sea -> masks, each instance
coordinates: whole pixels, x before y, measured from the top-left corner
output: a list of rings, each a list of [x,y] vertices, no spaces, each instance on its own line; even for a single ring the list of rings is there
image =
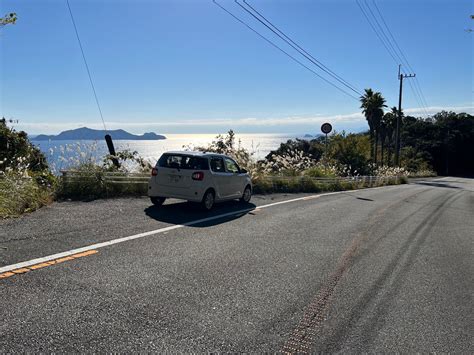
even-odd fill
[[[92,159],[97,162],[101,161],[108,152],[105,140],[98,141],[82,140],[73,141],[63,140],[35,141],[33,137],[32,143],[40,149],[45,155],[52,169],[57,173],[61,170],[65,170],[79,161],[83,161],[86,159]],[[206,146],[216,139],[217,134],[164,134],[167,139],[163,140],[152,140],[148,141],[130,140],[120,140],[114,141],[115,151],[121,151],[127,149],[133,151],[137,151],[140,156],[154,164],[164,152],[169,151],[189,150],[198,146]],[[278,148],[280,144],[289,140],[298,138],[303,139],[312,139],[306,135],[284,134],[235,134],[235,143],[240,145],[244,148],[251,152],[256,159],[262,159],[272,151]]]

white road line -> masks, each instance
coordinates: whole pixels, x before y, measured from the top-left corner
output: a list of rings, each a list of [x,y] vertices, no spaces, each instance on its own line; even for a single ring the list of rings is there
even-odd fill
[[[242,213],[246,213],[256,209],[262,209],[284,204],[301,201],[305,201],[319,197],[358,191],[371,190],[390,187],[396,187],[401,185],[393,185],[391,186],[383,186],[371,188],[333,192],[311,195],[293,199],[276,202],[252,208],[243,209],[226,213],[205,218],[163,228],[133,235],[95,244],[43,257],[5,266],[0,268],[0,273],[26,267],[64,257],[74,254],[106,247],[128,241],[142,238],[180,228],[194,225]]]

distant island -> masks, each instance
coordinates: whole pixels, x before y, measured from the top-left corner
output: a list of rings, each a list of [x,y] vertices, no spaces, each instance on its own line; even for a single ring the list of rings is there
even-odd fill
[[[106,134],[110,134],[114,140],[163,140],[167,138],[165,136],[156,134],[152,132],[145,133],[142,135],[135,135],[125,131],[121,129],[115,130],[96,130],[85,127],[76,129],[64,131],[57,135],[45,135],[41,134],[31,139],[36,141],[55,140],[102,140]]]
[[[320,134],[317,133],[313,135],[306,133],[308,134],[304,134],[303,139],[309,139],[307,138],[316,139],[320,137],[324,135]]]

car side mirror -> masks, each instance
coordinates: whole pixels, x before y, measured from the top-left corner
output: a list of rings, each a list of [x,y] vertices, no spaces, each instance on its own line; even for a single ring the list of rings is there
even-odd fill
[[[240,169],[240,173],[245,174],[249,172],[245,169]]]

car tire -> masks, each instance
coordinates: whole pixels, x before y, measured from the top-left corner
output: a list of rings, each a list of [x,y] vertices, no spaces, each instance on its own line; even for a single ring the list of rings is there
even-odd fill
[[[248,185],[245,189],[243,194],[240,200],[243,203],[249,203],[252,195],[251,187],[249,186]]]
[[[151,202],[156,206],[161,206],[164,202],[167,199],[163,197],[150,197]]]
[[[215,195],[213,191],[212,190],[208,190],[204,195],[201,204],[202,208],[207,211],[210,211],[214,205],[215,201]]]

